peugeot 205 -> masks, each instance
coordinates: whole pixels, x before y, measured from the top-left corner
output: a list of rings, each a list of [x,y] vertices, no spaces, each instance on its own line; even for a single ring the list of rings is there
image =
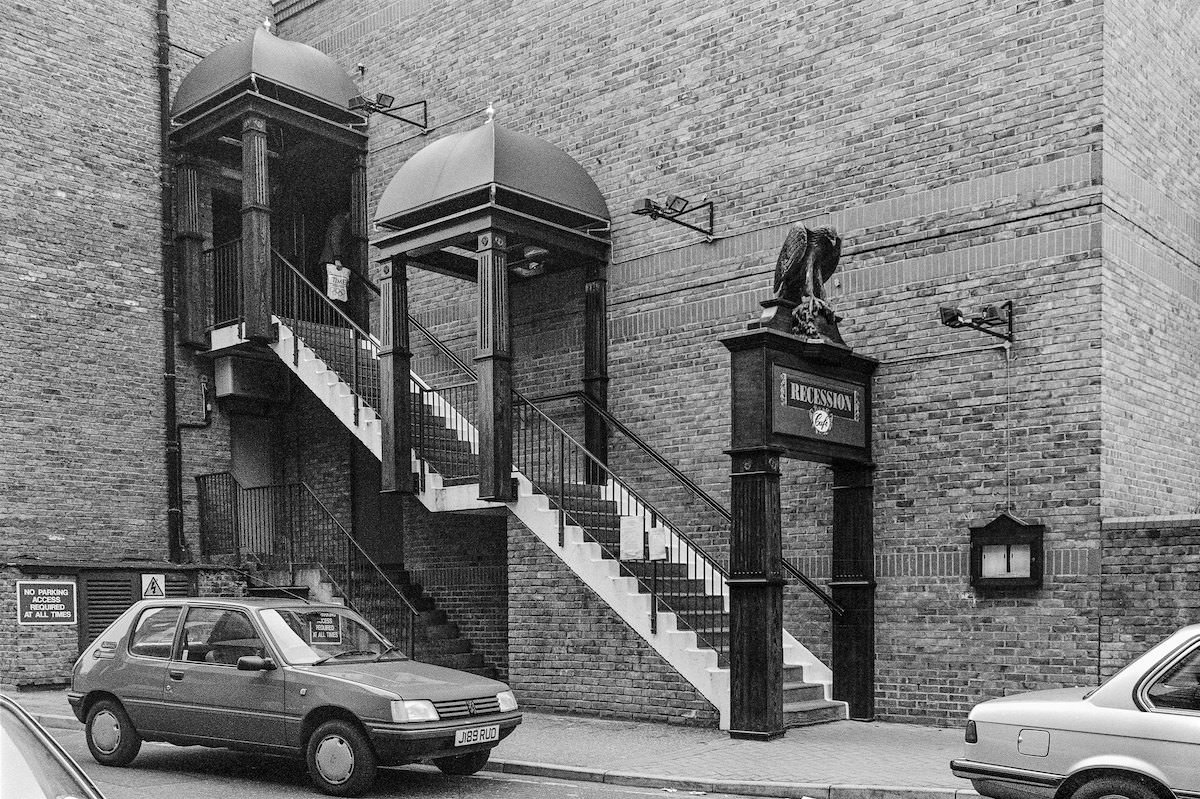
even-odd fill
[[[189,598],[140,601],[125,612],[82,653],[75,666],[69,700],[76,716],[85,724],[87,746],[98,763],[120,767],[133,761],[143,741],[231,748],[306,759],[310,779],[323,793],[356,797],[372,786],[378,766],[430,762],[448,774],[469,775],[485,767],[491,750],[522,721],[513,693],[503,682],[411,660],[349,607],[298,600]]]
[[[1200,799],[1200,624],[1180,629],[1097,687],[1035,691],[986,701],[973,708],[968,717],[964,758],[951,761],[953,774],[970,780],[979,795],[1000,799]]]

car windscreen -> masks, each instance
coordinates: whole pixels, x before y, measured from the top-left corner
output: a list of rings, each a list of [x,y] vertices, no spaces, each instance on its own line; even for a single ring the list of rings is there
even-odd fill
[[[334,660],[393,660],[406,659],[406,655],[362,623],[354,612],[328,608],[274,608],[261,611],[260,616],[284,660],[293,665],[314,665]]]
[[[0,796],[27,799],[68,799],[72,797],[98,797],[98,793],[83,783],[84,778],[75,774],[70,766],[65,753],[55,751],[55,743],[34,728],[32,720],[27,721],[5,703],[0,703],[0,763],[4,764],[0,772]]]

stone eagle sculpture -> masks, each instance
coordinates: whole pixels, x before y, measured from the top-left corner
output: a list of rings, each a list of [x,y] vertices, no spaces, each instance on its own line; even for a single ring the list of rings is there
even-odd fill
[[[794,333],[809,338],[825,338],[840,344],[844,343],[837,329],[838,318],[825,299],[824,284],[834,273],[840,259],[842,240],[835,230],[829,227],[808,228],[802,223],[797,223],[788,231],[777,261],[773,286],[775,298],[793,304]]]

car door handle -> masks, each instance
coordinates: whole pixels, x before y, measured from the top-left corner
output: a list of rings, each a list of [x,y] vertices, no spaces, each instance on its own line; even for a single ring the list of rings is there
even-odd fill
[[[175,670],[169,670],[169,676],[171,680],[178,681],[182,681],[184,678],[184,672]]]

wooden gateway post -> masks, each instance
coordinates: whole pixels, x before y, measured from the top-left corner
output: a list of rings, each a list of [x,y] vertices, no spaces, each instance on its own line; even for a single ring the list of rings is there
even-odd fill
[[[775,298],[762,303],[765,313],[744,332],[721,339],[731,354],[732,397],[731,462],[732,535],[730,544],[731,704],[731,737],[767,740],[784,734],[782,638],[783,578],[780,489],[781,457],[829,463],[834,469],[834,531],[833,600],[843,611],[833,622],[834,698],[848,701],[853,718],[873,716],[873,566],[871,472],[871,379],[878,362],[856,354],[841,341],[833,311],[824,300],[821,285],[835,270],[842,242],[833,230],[795,225],[787,238],[776,269]]]

